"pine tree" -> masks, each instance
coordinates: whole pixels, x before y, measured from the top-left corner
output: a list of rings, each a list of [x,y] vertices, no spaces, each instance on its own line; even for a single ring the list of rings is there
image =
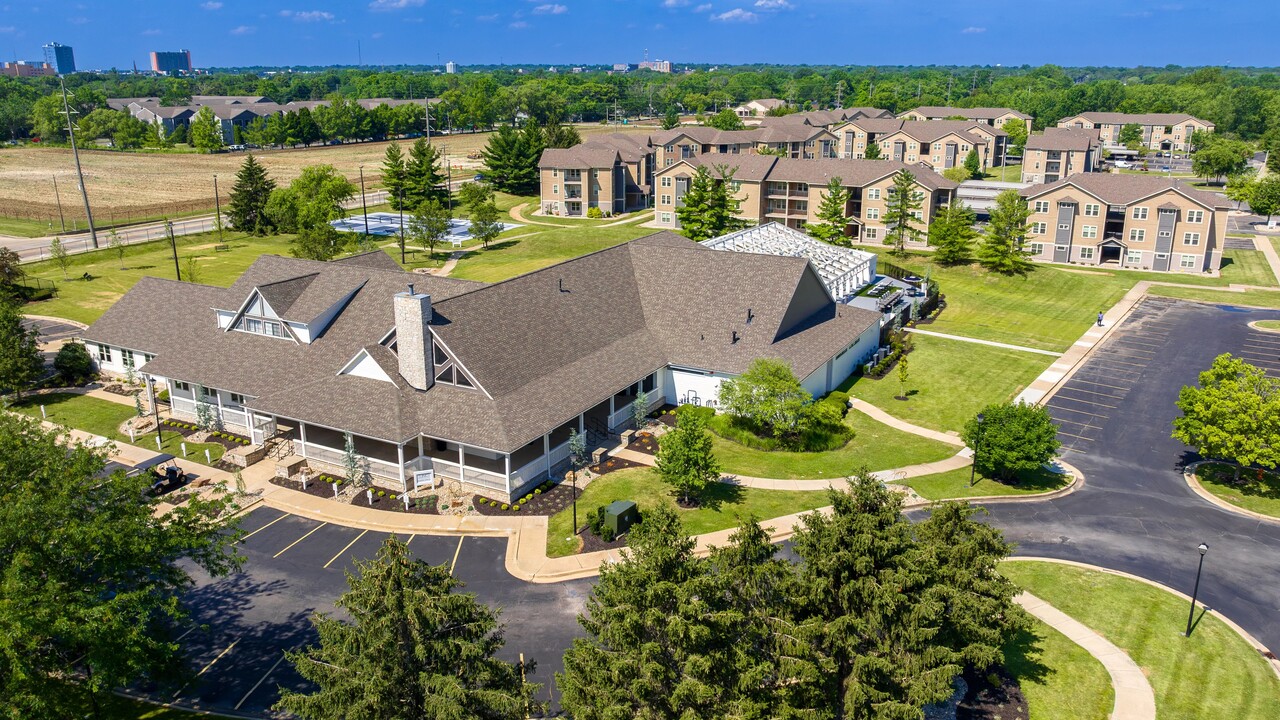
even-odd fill
[[[893,184],[888,190],[883,221],[887,229],[885,244],[893,246],[894,252],[900,254],[905,251],[905,244],[907,240],[919,241],[923,236],[923,232],[915,225],[918,221],[916,214],[923,207],[923,199],[916,187],[916,179],[910,170],[904,168],[893,176]]]
[[[504,126],[491,136],[482,153],[486,164],[490,171],[492,184],[499,190],[518,195],[536,194],[540,181],[538,165],[543,149],[543,135],[538,127],[530,123],[521,131],[509,126]]]
[[[990,212],[990,221],[977,253],[978,261],[989,270],[1005,274],[1024,274],[1032,269],[1033,265],[1024,249],[1024,240],[1031,227],[1028,221],[1031,214],[1027,201],[1014,190],[1006,190],[997,196],[995,205]]]
[[[830,179],[825,192],[822,195],[817,213],[818,223],[806,223],[805,229],[811,236],[829,243],[847,246],[851,243],[844,233],[849,223],[847,208],[851,192],[842,186],[842,179],[837,176]]]
[[[23,325],[20,307],[16,301],[0,297],[0,394],[12,392],[20,398],[24,389],[38,378],[43,369],[43,360],[39,348],[39,331],[34,327],[29,328]]]
[[[266,213],[267,202],[276,184],[268,175],[265,169],[251,153],[246,157],[237,173],[235,182],[232,189],[226,213],[232,227],[240,231],[260,235],[264,234],[274,229],[274,225]]]
[[[410,150],[404,173],[403,201],[406,207],[416,208],[429,198],[434,198],[442,202],[448,200],[448,191],[445,187],[446,178],[440,167],[441,155],[436,146],[427,142],[425,138],[418,138]]]
[[[406,170],[405,159],[399,143],[393,142],[388,145],[384,155],[384,162],[382,166],[382,178],[383,186],[388,194],[388,199],[392,209],[401,210],[401,194],[404,189]]]
[[[682,235],[697,242],[726,234],[742,227],[744,223],[736,217],[740,203],[729,194],[734,172],[724,166],[716,167],[717,178],[704,166],[699,166],[695,172],[688,191],[683,198],[683,205],[676,208],[676,214],[680,222]]]
[[[870,160],[881,159],[881,146],[876,142],[869,141],[864,151],[863,157]]]
[[[976,147],[972,147],[969,151],[964,160],[963,165],[968,172],[971,178],[978,178],[982,177],[982,171],[980,158]]]
[[[661,127],[665,130],[670,130],[679,127],[681,123],[680,116],[675,107],[669,107],[662,120]]]
[[[695,409],[686,407],[677,411],[677,423],[675,428],[661,437],[656,458],[656,468],[660,478],[678,492],[685,505],[694,502],[709,485],[719,479],[720,467],[712,451],[712,439],[706,428],[707,420]]]
[[[321,613],[312,618],[319,636],[318,645],[285,654],[301,676],[319,687],[310,693],[284,689],[276,707],[309,720],[336,720],[357,717],[369,720],[470,718],[517,719],[528,717],[536,687],[523,681],[522,674],[530,670],[495,658],[503,643],[503,634],[495,613],[472,595],[454,592],[463,585],[442,566],[433,566],[412,557],[406,544],[391,535],[372,561],[356,561],[357,573],[348,576],[349,590],[335,603],[352,617],[349,623]]]
[[[961,200],[953,200],[951,204],[943,208],[935,215],[929,229],[928,243],[936,249],[933,256],[937,262],[950,265],[967,262],[971,258],[973,242],[978,235],[973,226],[975,219],[974,213]]]
[[[582,138],[577,128],[571,125],[563,125],[557,122],[548,122],[543,129],[543,143],[545,148],[570,148],[583,142]]]
[[[944,604],[929,593],[930,573],[913,541],[911,524],[901,513],[903,500],[864,469],[850,478],[848,491],[829,490],[832,514],[807,514],[793,538],[795,551],[800,558],[798,600],[800,605],[798,631],[825,672],[814,680],[821,688],[817,706],[837,718],[918,718],[922,707],[950,696],[952,679],[961,671],[957,656],[939,644]]]

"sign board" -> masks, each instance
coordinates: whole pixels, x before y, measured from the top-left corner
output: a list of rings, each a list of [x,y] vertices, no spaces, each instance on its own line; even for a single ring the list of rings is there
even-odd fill
[[[424,486],[435,488],[435,474],[433,469],[415,471],[413,477],[415,491]]]

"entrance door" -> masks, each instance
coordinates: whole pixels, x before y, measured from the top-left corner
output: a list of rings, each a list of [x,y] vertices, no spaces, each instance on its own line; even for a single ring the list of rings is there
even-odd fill
[[[1117,245],[1099,245],[1101,262],[1102,264],[1113,263],[1119,264],[1121,258],[1122,248]]]

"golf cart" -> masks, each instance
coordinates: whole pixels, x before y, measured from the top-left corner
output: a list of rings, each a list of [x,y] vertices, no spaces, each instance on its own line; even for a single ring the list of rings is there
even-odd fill
[[[189,479],[185,472],[177,465],[175,456],[168,454],[158,454],[135,466],[126,473],[126,477],[135,477],[146,474],[150,476],[151,482],[148,492],[149,496],[156,497],[165,494],[186,485]]]

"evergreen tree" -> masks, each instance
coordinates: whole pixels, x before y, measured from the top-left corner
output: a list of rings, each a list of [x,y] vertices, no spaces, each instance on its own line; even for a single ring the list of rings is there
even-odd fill
[[[662,120],[661,125],[662,129],[669,130],[679,127],[681,123],[680,116],[675,107],[673,106],[668,108]]]
[[[717,178],[704,166],[699,166],[695,172],[688,191],[683,198],[683,205],[675,209],[681,225],[680,232],[686,237],[696,242],[723,235],[740,228],[745,224],[736,217],[740,203],[730,195],[733,173],[725,166],[716,167]]]
[[[952,679],[961,671],[956,655],[940,645],[944,604],[930,593],[930,573],[914,543],[910,522],[902,514],[902,497],[888,489],[865,469],[851,477],[847,491],[829,490],[832,514],[808,513],[793,538],[795,551],[802,561],[798,567],[799,637],[806,641],[819,672],[812,680],[820,687],[820,701],[812,709],[825,711],[830,717],[880,719],[920,717],[922,707],[950,696]]]
[[[208,153],[222,149],[224,145],[221,121],[216,117],[208,106],[203,106],[191,120],[189,132],[192,146],[201,152]]]
[[[804,228],[811,236],[829,243],[846,246],[851,244],[845,233],[849,220],[847,208],[852,193],[842,185],[842,179],[837,176],[831,178],[823,195],[817,212],[818,223],[807,223]]]
[[[966,156],[963,163],[971,178],[981,178],[983,174],[982,172],[981,163],[976,147],[972,147]]]
[[[677,410],[677,423],[675,428],[661,437],[656,458],[656,467],[659,477],[676,491],[685,505],[694,502],[711,483],[718,481],[720,474],[720,467],[712,451],[712,439],[706,428],[707,422],[706,417],[694,408],[684,407]]]
[[[429,198],[434,198],[444,203],[448,198],[449,192],[445,185],[447,179],[441,169],[441,155],[436,146],[427,142],[425,138],[418,138],[411,147],[403,176],[403,201],[406,207],[416,208]]]
[[[226,214],[232,226],[241,231],[261,235],[275,228],[266,212],[267,201],[277,185],[268,175],[265,169],[252,154],[248,154],[237,172]]]
[[[545,148],[569,148],[584,142],[577,128],[571,125],[563,125],[557,122],[548,122],[543,129],[543,144]]]
[[[543,138],[541,130],[530,123],[522,132],[510,126],[504,126],[491,136],[482,153],[486,164],[491,174],[491,183],[499,190],[518,195],[536,194],[540,183],[538,165],[543,149]]]
[[[382,180],[384,189],[388,192],[388,200],[393,210],[400,210],[406,172],[406,166],[404,156],[399,143],[393,142],[388,145],[384,155],[384,162],[382,166]]]
[[[430,256],[434,259],[435,247],[450,234],[452,216],[448,208],[435,198],[428,198],[414,212],[408,223],[408,236],[428,250]]]
[[[34,326],[29,328],[22,324],[22,317],[19,304],[12,299],[0,298],[0,394],[12,392],[20,398],[24,389],[38,378],[43,370],[43,360],[38,346],[40,333]]]
[[[933,256],[937,262],[949,265],[967,262],[970,258],[977,232],[974,228],[975,214],[961,201],[957,199],[936,214],[929,228],[928,243],[936,249]]]
[[[921,211],[923,200],[922,194],[916,188],[916,178],[910,170],[904,168],[893,176],[892,186],[888,190],[883,221],[887,229],[885,244],[893,247],[895,253],[904,253],[906,240],[920,240],[924,234],[917,226],[917,213]]]
[[[458,190],[458,200],[470,210],[473,210],[481,204],[493,201],[493,192],[491,187],[487,183],[473,181],[462,184]]]
[[[366,720],[482,718],[519,720],[528,716],[537,686],[526,683],[521,675],[529,670],[495,658],[505,641],[496,614],[472,595],[455,592],[462,584],[443,566],[432,566],[411,556],[407,546],[393,535],[386,540],[373,561],[356,561],[357,573],[348,575],[349,590],[335,603],[352,617],[349,623],[321,613],[312,618],[319,636],[318,645],[285,654],[301,676],[319,687],[312,693],[284,689],[276,707],[308,720],[362,718]]]
[[[977,253],[978,261],[989,270],[1005,274],[1024,274],[1034,268],[1024,247],[1025,238],[1031,227],[1028,221],[1031,211],[1025,199],[1014,190],[1006,190],[997,196],[995,205],[990,212],[990,221]]]
[[[863,157],[870,160],[881,159],[881,148],[879,144],[880,143],[869,141],[864,151]]]

